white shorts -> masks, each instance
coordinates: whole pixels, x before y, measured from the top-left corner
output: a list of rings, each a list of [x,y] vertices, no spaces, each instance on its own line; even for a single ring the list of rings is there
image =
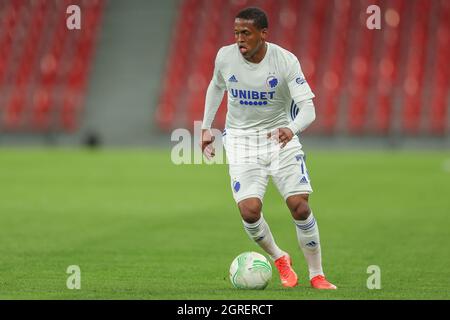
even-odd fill
[[[254,133],[235,130],[227,129],[223,137],[223,141],[229,165],[229,172],[231,179],[231,186],[234,199],[238,203],[244,199],[256,197],[263,201],[263,199],[270,176],[278,190],[285,200],[290,196],[297,194],[309,194],[313,192],[305,161],[305,157],[301,145],[296,135],[282,150],[279,144],[267,138],[267,133]]]

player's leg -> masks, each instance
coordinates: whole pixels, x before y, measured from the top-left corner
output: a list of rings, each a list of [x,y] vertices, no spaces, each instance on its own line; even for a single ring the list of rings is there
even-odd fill
[[[279,248],[275,241],[269,226],[265,220],[262,211],[262,201],[268,181],[268,177],[264,170],[258,164],[241,166],[235,165],[230,165],[230,174],[232,182],[233,195],[239,209],[242,219],[245,231],[253,241],[261,247],[274,261],[275,265],[279,271],[282,284],[287,287],[294,287],[297,283],[297,276],[291,267],[291,262],[288,254]]]
[[[241,215],[245,231],[253,241],[254,241],[274,260],[276,260],[285,254],[277,245],[271,232],[270,228],[261,211],[262,207],[262,201],[258,198],[247,198],[238,203],[239,210]]]
[[[261,211],[262,207],[262,201],[258,198],[248,198],[239,202],[238,206],[242,217],[245,230],[252,240],[253,239],[274,261],[274,263],[279,272],[282,285],[286,287],[292,287],[297,286],[298,278],[291,266],[292,264],[291,260],[288,254],[280,249],[276,244],[274,238],[266,221]]]
[[[230,164],[230,173],[233,196],[238,206],[246,233],[274,260],[284,254],[276,244],[269,227],[262,213],[262,202],[268,181],[268,176],[264,169],[264,166],[259,163],[250,163]]]
[[[286,199],[286,203],[293,217],[296,228],[298,243],[303,252],[308,264],[310,279],[318,275],[323,275],[323,272],[321,258],[321,252],[319,234],[319,230],[315,219],[308,204],[308,194],[298,194],[290,196]]]
[[[280,249],[277,245],[262,212],[262,202],[268,182],[268,154],[264,145],[261,146],[259,137],[251,136],[234,136],[231,130],[224,142],[227,154],[227,160],[229,164],[229,171],[231,179],[231,185],[234,199],[238,205],[246,233],[272,258],[280,273],[281,283],[285,286],[291,287],[297,285],[297,276],[290,266],[290,261],[288,254]],[[263,133],[264,139],[261,141],[267,141],[266,133]]]
[[[322,261],[321,252],[319,231],[317,222],[309,206],[308,202],[309,194],[298,194],[287,197],[286,201],[287,205],[290,210],[295,223],[298,242],[307,262],[309,271],[309,276],[311,284],[314,288],[323,289],[337,289],[334,285],[328,282],[325,278],[322,266]]]
[[[313,191],[311,186],[309,177],[300,144],[293,143],[290,147],[280,151],[276,160],[277,167],[272,169],[272,174],[274,182],[280,192],[283,196],[291,213],[295,223],[298,242],[307,262],[312,286],[316,288],[327,289],[335,289],[335,286],[328,283],[325,279],[323,274],[319,232],[317,222],[308,204],[309,194]]]

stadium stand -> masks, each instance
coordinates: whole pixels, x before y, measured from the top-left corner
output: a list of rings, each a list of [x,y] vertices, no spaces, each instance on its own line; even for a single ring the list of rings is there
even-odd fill
[[[448,102],[449,82],[448,66],[449,48],[450,2],[445,0],[430,1],[426,0],[362,0],[358,1],[342,0],[307,0],[255,1],[235,0],[230,2],[202,0],[181,0],[179,6],[178,17],[174,30],[156,117],[156,122],[164,132],[177,127],[191,128],[193,120],[202,120],[205,92],[211,78],[216,51],[222,46],[233,42],[233,17],[241,9],[250,5],[262,7],[269,15],[269,40],[290,50],[298,56],[304,72],[316,96],[315,101],[318,116],[316,122],[308,131],[317,134],[382,135],[447,135],[449,128]],[[381,30],[369,30],[366,26],[367,17],[366,8],[372,4],[379,5],[382,13]],[[226,110],[225,98],[215,122],[216,127],[223,128]]]
[[[5,132],[73,132],[78,128],[80,114],[82,112],[89,71],[105,0],[12,0],[10,1],[0,1],[0,131]],[[66,25],[66,20],[69,16],[66,11],[69,5],[78,5],[81,10],[81,30],[69,30]]]

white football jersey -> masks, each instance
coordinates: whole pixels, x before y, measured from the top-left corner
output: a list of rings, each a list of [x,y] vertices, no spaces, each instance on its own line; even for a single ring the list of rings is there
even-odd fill
[[[246,60],[240,52],[237,44],[222,47],[218,52],[215,63],[213,82],[219,87],[228,92],[228,109],[225,127],[229,129],[253,130],[270,130],[287,126],[296,116],[296,107],[293,101],[299,102],[313,98],[314,96],[302,72],[300,64],[295,55],[277,45],[267,42],[267,51],[265,57],[260,63],[252,63]]]

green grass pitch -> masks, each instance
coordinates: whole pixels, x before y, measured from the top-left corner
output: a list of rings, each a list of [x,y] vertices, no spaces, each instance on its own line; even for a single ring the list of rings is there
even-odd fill
[[[282,198],[271,183],[266,194],[263,212],[280,247],[290,253],[300,278],[300,286],[288,289],[281,287],[276,270],[269,285],[264,291],[248,291],[233,289],[228,278],[228,268],[234,257],[245,251],[263,252],[246,236],[230,188],[226,165],[172,165],[169,150],[65,150],[1,149],[0,154],[0,299],[332,299],[450,299],[450,152],[349,151],[331,152],[312,150],[308,152],[308,166],[314,189],[310,202],[318,222],[321,236],[324,269],[328,278],[340,288],[335,292],[316,291],[309,287],[305,260],[297,245],[294,225]],[[81,269],[81,290],[69,290],[66,286],[68,265],[78,265]],[[366,284],[370,264],[381,267],[381,290],[368,290]]]

